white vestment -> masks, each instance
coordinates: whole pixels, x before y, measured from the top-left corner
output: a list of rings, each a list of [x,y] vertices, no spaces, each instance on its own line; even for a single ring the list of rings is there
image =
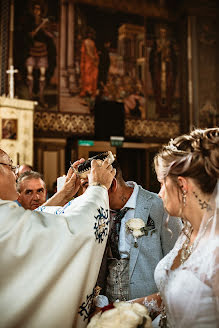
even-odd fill
[[[26,210],[18,206],[15,202],[0,200],[0,327],[57,328],[81,328],[86,327],[89,308],[91,304],[93,290],[96,282],[108,234],[109,216],[108,191],[98,186],[90,186],[85,193],[66,206],[63,215],[57,215]]]

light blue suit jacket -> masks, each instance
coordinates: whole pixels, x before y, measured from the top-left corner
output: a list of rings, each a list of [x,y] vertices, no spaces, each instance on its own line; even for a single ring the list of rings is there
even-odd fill
[[[150,231],[147,236],[145,235],[138,238],[138,247],[134,248],[134,238],[133,238],[130,252],[129,267],[129,299],[137,298],[149,295],[157,292],[157,288],[154,279],[154,271],[158,263],[173,247],[182,228],[182,223],[180,219],[172,217],[169,220],[168,227],[172,232],[172,236],[165,226],[165,222],[167,217],[167,214],[164,209],[162,200],[154,193],[148,191],[139,186],[139,191],[137,196],[135,212],[134,218],[141,218],[147,224],[150,216],[154,223],[156,230],[152,235]],[[104,255],[97,283],[103,289],[102,292],[104,295],[105,290],[107,271],[107,256],[109,244],[108,245]]]
[[[129,265],[129,299],[132,299],[149,295],[158,291],[154,279],[154,271],[158,263],[173,247],[182,228],[181,220],[177,218],[171,217],[168,224],[168,228],[172,231],[172,236],[165,226],[165,222],[167,215],[164,209],[162,201],[157,194],[148,191],[139,186],[139,190],[136,203],[135,216],[137,218],[141,218],[147,224],[149,216],[154,222],[156,231],[152,234],[149,232],[147,236],[138,237],[138,248],[134,248],[134,238],[133,241],[133,247],[131,247]]]

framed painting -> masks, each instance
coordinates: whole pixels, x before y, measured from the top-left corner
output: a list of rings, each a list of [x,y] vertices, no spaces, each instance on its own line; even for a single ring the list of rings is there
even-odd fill
[[[58,45],[59,41],[59,0],[15,0],[14,39],[14,65],[19,71],[15,78],[15,95],[21,99],[35,100],[38,104],[36,109],[42,109],[57,110],[58,80],[58,68],[57,61],[59,49]]]
[[[148,19],[146,25],[147,36],[146,43],[146,50],[147,66],[144,72],[144,82],[146,85],[146,95],[147,99],[146,106],[147,118],[150,119],[180,120],[181,98],[181,92],[179,83],[180,79],[180,63],[179,38],[179,32],[176,23],[172,23]]]
[[[18,140],[17,139],[17,127],[18,127],[17,123],[17,119],[2,119],[2,139]]]

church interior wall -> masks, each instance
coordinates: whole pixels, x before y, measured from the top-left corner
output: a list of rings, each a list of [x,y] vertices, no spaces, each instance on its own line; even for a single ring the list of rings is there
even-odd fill
[[[78,139],[96,141],[94,108],[96,102],[113,101],[124,105],[124,134],[125,142],[141,145],[135,146],[136,154],[132,145],[119,147],[117,151],[121,158],[132,158],[134,163],[125,174],[137,179],[136,172],[145,187],[152,188],[155,183],[151,167],[153,153],[167,140],[189,130],[193,126],[218,125],[219,79],[217,57],[219,49],[218,24],[217,20],[218,6],[217,1],[202,1],[201,5],[195,0],[191,1],[181,0],[177,2],[169,0],[163,1],[128,1],[90,0],[70,1],[54,0],[38,1],[44,21],[42,28],[46,35],[42,36],[41,45],[46,40],[46,55],[49,59],[44,81],[40,69],[28,70],[28,54],[37,52],[30,35],[32,26],[31,19],[35,15],[31,0],[14,0],[14,22],[13,65],[19,72],[14,75],[15,83],[15,98],[37,101],[34,113],[34,164],[36,169],[44,173],[50,189],[55,175],[59,176],[65,173],[69,165],[69,158],[73,159],[80,154]],[[10,46],[9,25],[7,39],[1,27],[1,40],[4,40],[4,47],[1,43],[1,97],[8,94],[7,76],[3,71],[8,64],[7,58]],[[96,57],[95,67],[89,67],[85,54],[85,42]],[[84,76],[90,76],[90,81],[83,79],[83,60],[91,71]],[[10,0],[1,0],[6,12],[10,19]],[[116,115],[101,123],[105,125],[114,124]],[[109,146],[109,140],[103,140],[104,144]],[[188,46],[191,37],[192,49]],[[47,175],[52,166],[51,176]]]

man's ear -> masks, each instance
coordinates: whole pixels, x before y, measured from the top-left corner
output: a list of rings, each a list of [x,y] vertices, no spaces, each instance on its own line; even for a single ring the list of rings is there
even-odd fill
[[[17,200],[20,204],[20,193],[18,193],[18,197]]]
[[[113,178],[111,185],[109,189],[109,191],[114,193],[117,189],[117,182],[116,178]]]

